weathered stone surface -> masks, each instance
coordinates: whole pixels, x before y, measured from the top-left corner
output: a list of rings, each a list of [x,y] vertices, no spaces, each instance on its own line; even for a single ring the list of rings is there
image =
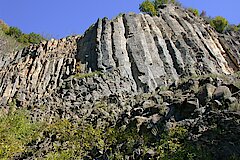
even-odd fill
[[[204,86],[200,87],[198,92],[197,95],[198,98],[200,102],[200,104],[204,105],[208,102],[207,101],[211,100],[211,99],[216,88],[215,86],[209,83],[205,84]]]
[[[13,99],[18,99],[19,104],[28,103],[37,100],[45,101],[50,96],[56,95],[67,100],[80,101],[86,100],[95,101],[102,97],[116,94],[122,96],[145,92],[155,91],[156,88],[166,86],[178,81],[182,77],[202,75],[210,73],[217,74],[229,74],[239,69],[238,61],[239,53],[239,42],[236,35],[232,36],[236,42],[231,39],[230,34],[222,35],[215,32],[206,22],[199,18],[193,17],[190,13],[179,7],[169,5],[159,11],[159,16],[152,17],[146,14],[137,14],[131,13],[121,15],[112,20],[105,19],[100,19],[87,30],[83,36],[70,37],[57,40],[51,40],[27,47],[20,51],[12,53],[8,57],[0,55],[0,104],[5,105]],[[63,93],[63,89],[75,89],[71,94]],[[192,90],[197,89],[198,86],[194,84],[192,88],[186,88]],[[103,73],[97,75],[89,76],[97,71]],[[80,74],[81,78],[72,77],[77,73]]]
[[[218,87],[217,87],[213,94],[213,98],[217,100],[224,100],[230,97],[231,97],[232,94],[230,90],[227,86],[220,86]]]

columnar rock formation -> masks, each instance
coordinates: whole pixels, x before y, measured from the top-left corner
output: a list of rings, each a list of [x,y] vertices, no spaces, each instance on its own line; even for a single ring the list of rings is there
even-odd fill
[[[1,57],[0,62],[0,93],[2,105],[6,105],[8,100],[15,98],[21,103],[47,97],[65,87],[69,81],[73,82],[73,78],[80,86],[81,90],[95,84],[97,86],[87,93],[94,98],[104,95],[109,95],[113,93],[128,93],[147,92],[155,90],[155,88],[170,84],[182,77],[187,76],[202,75],[207,73],[222,74],[230,74],[239,69],[239,57],[240,47],[239,38],[232,36],[224,35],[220,35],[214,31],[212,27],[202,19],[193,15],[193,14],[175,6],[169,6],[159,11],[159,16],[152,17],[146,14],[136,14],[132,13],[121,15],[112,20],[105,19],[100,19],[86,31],[84,35],[80,37],[70,37],[59,40],[52,40],[47,42],[43,42],[37,46],[31,46],[7,57]],[[99,71],[103,73],[86,79],[74,79],[73,77],[76,73],[83,74]]]

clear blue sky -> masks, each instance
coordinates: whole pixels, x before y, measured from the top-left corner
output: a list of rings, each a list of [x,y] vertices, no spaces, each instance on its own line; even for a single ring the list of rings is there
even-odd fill
[[[72,34],[82,34],[91,24],[95,23],[97,19],[105,17],[112,18],[116,16],[120,13],[131,12],[129,11],[138,12],[139,4],[144,0],[1,0],[0,4],[0,19],[2,19],[11,26],[15,26],[21,29],[24,33],[35,32],[41,34],[47,35],[48,34],[56,38],[60,38]],[[230,23],[235,24],[240,24],[240,0],[180,0],[184,7],[191,7],[199,9],[200,11],[205,10],[209,16],[213,17],[219,15],[226,17]]]

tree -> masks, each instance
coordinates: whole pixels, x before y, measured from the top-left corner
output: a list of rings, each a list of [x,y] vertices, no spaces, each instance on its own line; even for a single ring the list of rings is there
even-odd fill
[[[33,44],[37,44],[41,42],[41,41],[45,39],[39,34],[38,34],[31,32],[32,33],[28,34],[28,39],[29,43]]]
[[[195,16],[199,16],[199,11],[196,9],[192,8],[188,8],[188,10],[194,14]]]
[[[153,16],[157,15],[157,12],[155,8],[154,3],[148,0],[144,1],[144,2],[140,4],[139,10],[142,12],[148,13],[149,14]]]
[[[227,19],[223,18],[225,17],[218,16],[216,17],[210,21],[210,25],[216,29],[216,31],[220,32],[221,33],[225,30],[228,25],[228,23]]]
[[[6,34],[16,38],[19,38],[22,34],[22,32],[19,28],[15,27],[9,27],[8,32],[7,30]]]

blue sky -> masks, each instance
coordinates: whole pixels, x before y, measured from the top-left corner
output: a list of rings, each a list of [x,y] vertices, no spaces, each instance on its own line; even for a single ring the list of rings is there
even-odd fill
[[[120,13],[133,12],[138,12],[139,5],[143,0],[72,0],[5,0],[1,0],[0,13],[0,19],[2,19],[11,26],[15,26],[21,29],[24,33],[34,32],[45,35],[52,36],[56,38],[60,38],[68,35],[75,34],[82,34],[91,24],[95,23],[97,19],[105,17],[112,18],[116,16]],[[184,7],[190,7],[199,9],[200,11],[205,10],[209,16],[213,17],[219,15],[223,16],[228,19],[230,23],[239,24],[240,22],[240,14],[239,10],[240,4],[240,0],[231,0],[227,1],[221,0],[180,0]]]

